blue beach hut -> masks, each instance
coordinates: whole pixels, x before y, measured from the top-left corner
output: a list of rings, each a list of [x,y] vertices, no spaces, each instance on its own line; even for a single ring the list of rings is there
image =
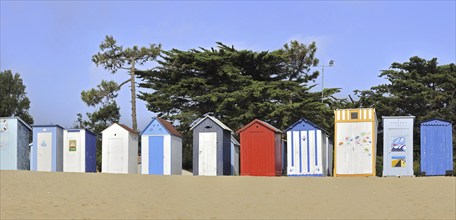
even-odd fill
[[[182,175],[182,136],[171,123],[161,118],[155,117],[152,120],[141,133],[141,173],[144,174],[167,175]]]
[[[421,174],[426,176],[443,175],[453,175],[453,155],[452,124],[450,121],[435,119],[430,119],[432,120],[425,121],[421,123],[420,131],[421,149]]]
[[[29,141],[31,133],[31,127],[21,119],[18,117],[1,117],[0,120],[0,170],[30,170],[30,164],[29,153],[30,155]]]
[[[32,125],[33,135],[33,143],[31,151],[31,167],[30,165],[32,171],[53,171],[51,172],[63,171],[63,127],[56,125]]]

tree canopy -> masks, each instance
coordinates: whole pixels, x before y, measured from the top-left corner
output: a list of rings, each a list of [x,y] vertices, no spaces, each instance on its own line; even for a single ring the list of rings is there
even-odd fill
[[[83,115],[80,113],[77,114],[77,120],[74,125],[75,128],[85,128],[91,131],[97,135],[97,169],[100,170],[101,168],[102,145],[101,134],[102,131],[113,124],[118,122],[120,118],[120,109],[117,104],[115,100],[118,91],[120,87],[116,82],[112,81],[108,81],[102,80],[101,84],[100,84],[95,88],[85,91],[81,91],[81,98],[87,106],[98,107],[98,109],[91,113],[86,113],[86,119],[84,119]]]
[[[380,77],[384,77],[388,83],[372,87],[370,90],[356,91],[359,96],[359,100],[354,103],[355,107],[375,107],[378,116],[392,116],[411,115],[415,116],[414,135],[414,144],[415,158],[419,158],[420,148],[420,123],[426,120],[435,118],[447,120],[453,122],[453,141],[454,153],[456,151],[456,67],[454,63],[443,65],[438,65],[437,58],[426,60],[416,56],[410,58],[408,62],[400,63],[395,62],[391,65],[390,69],[381,71]],[[383,149],[382,126],[381,122],[377,148]],[[381,155],[383,150],[378,150]]]
[[[145,101],[149,110],[168,119],[178,122],[180,129],[186,137],[191,138],[188,129],[192,122],[206,113],[211,112],[233,130],[238,129],[256,118],[266,121],[283,130],[292,123],[303,117],[313,121],[329,129],[333,119],[330,107],[335,100],[332,96],[340,90],[336,89],[326,89],[327,98],[323,104],[321,100],[321,93],[310,90],[316,85],[312,82],[318,77],[319,71],[312,71],[311,67],[318,65],[318,60],[314,56],[316,49],[315,43],[306,45],[293,41],[282,48],[272,51],[263,51],[239,50],[219,42],[216,48],[205,49],[201,48],[184,51],[175,49],[168,51],[163,51],[158,67],[147,71],[139,71],[135,73],[144,81],[139,85],[146,90],[140,93],[139,98]]]
[[[11,70],[0,71],[0,116],[7,116],[5,117],[15,116],[19,117],[29,124],[33,124],[34,122],[33,118],[28,111],[30,107],[30,101],[25,90],[26,86],[24,85],[19,73],[12,74]]]
[[[138,130],[137,126],[136,105],[136,85],[135,80],[136,64],[141,65],[156,58],[160,53],[161,45],[150,44],[149,47],[142,47],[134,46],[130,48],[124,48],[118,45],[115,39],[111,36],[106,36],[104,41],[100,45],[99,47],[101,51],[92,56],[92,60],[97,66],[100,65],[114,74],[120,69],[127,70],[130,72],[130,78],[119,85],[119,90],[125,83],[130,82],[131,91],[132,119],[132,126],[134,130]],[[92,97],[95,99],[102,99],[105,93],[99,93]]]

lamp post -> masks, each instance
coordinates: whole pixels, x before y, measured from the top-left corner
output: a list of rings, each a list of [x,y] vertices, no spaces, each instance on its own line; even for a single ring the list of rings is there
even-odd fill
[[[334,60],[330,60],[329,63],[329,65],[324,65],[320,66],[322,67],[322,96],[321,101],[323,104],[324,94],[324,68],[327,67],[333,67],[334,63]]]

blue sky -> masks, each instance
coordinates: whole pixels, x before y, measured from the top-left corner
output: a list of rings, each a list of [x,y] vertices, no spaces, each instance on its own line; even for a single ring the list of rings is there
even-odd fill
[[[9,69],[22,75],[31,104],[30,111],[37,124],[56,123],[69,128],[76,119],[76,114],[95,110],[84,105],[80,98],[80,92],[94,87],[103,79],[112,79],[120,82],[128,78],[127,73],[122,71],[114,75],[91,62],[91,56],[99,51],[99,45],[106,35],[113,35],[120,45],[127,47],[160,42],[165,50],[173,48],[184,50],[192,48],[215,46],[215,42],[220,41],[240,49],[263,50],[277,50],[292,39],[305,43],[316,41],[318,49],[317,56],[322,64],[327,64],[331,59],[335,60],[335,67],[325,69],[325,87],[343,88],[338,97],[345,97],[356,89],[365,89],[386,82],[378,77],[380,70],[387,69],[394,62],[406,62],[412,55],[428,59],[437,57],[440,64],[454,63],[456,59],[456,1],[268,1],[228,1],[222,2],[196,1],[192,2],[140,1],[8,1],[1,0],[1,71]],[[118,103],[121,107],[121,122],[131,126],[129,87],[124,87],[118,96]],[[143,101],[138,101],[138,129],[143,129],[154,114],[147,110]],[[141,68],[152,68],[153,62]]]

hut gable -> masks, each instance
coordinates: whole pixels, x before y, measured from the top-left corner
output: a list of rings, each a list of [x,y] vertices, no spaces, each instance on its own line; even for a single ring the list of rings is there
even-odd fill
[[[422,124],[422,126],[451,126],[452,123],[451,122],[447,120],[437,119],[431,119],[424,121],[420,124]]]
[[[270,130],[274,132],[281,133],[282,133],[281,130],[278,129],[266,122],[262,121],[258,119],[254,119],[253,121],[248,124],[237,131],[237,133],[239,133],[245,130],[255,124],[259,124]]]
[[[221,121],[214,117],[209,115],[207,115],[204,117],[196,120],[194,121],[196,122],[192,123],[192,127],[189,129],[192,130],[204,121],[207,120],[211,120],[216,124],[222,128],[224,130],[231,131],[232,133],[232,130],[224,124]]]
[[[138,134],[140,133],[127,126],[123,124],[114,123],[116,124],[123,128],[131,133],[139,135]]]
[[[324,130],[320,128],[320,127],[305,119],[300,119],[288,128],[287,127],[286,131],[291,131],[308,130]]]
[[[146,134],[146,135],[155,134],[167,134],[174,135],[174,136],[182,138],[182,134],[169,122],[161,118],[156,117],[152,119],[152,120],[141,133],[141,135]]]

